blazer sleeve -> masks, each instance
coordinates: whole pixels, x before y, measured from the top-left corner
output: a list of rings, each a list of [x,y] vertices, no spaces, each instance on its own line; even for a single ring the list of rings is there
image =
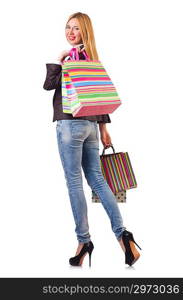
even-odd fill
[[[97,123],[111,123],[111,120],[108,114],[103,114],[105,115],[101,115],[99,120],[97,120]]]
[[[44,81],[43,88],[46,90],[51,90],[55,89],[61,84],[62,66],[60,64],[48,63],[46,65],[46,72],[47,70],[46,76],[45,83]]]

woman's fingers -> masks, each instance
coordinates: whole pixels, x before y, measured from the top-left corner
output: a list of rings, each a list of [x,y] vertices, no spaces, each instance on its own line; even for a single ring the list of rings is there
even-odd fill
[[[62,62],[66,56],[67,57],[69,54],[70,50],[63,50],[60,54],[58,58],[59,61]]]

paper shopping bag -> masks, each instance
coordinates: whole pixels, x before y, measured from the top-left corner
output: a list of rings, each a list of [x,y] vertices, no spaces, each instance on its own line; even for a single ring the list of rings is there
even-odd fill
[[[114,85],[101,62],[97,60],[90,60],[87,56],[85,60],[77,60],[73,59],[65,61],[62,66],[62,100],[63,112],[66,113],[71,114],[75,117],[106,114],[109,114],[115,111],[122,103],[120,99],[116,89]]]

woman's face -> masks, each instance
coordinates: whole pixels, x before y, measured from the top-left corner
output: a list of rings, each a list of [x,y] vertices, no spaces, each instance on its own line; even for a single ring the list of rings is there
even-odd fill
[[[81,35],[80,33],[78,20],[76,18],[72,18],[66,25],[65,29],[65,33],[67,41],[73,46],[78,44],[82,43]]]

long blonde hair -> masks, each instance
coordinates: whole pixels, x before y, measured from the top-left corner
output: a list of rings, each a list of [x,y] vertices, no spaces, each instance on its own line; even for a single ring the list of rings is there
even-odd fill
[[[91,60],[98,60],[98,54],[97,52],[95,40],[93,28],[91,20],[87,14],[79,12],[78,12],[69,16],[67,23],[73,18],[77,18],[79,25],[80,32],[81,34],[82,42],[84,45],[85,50]]]

